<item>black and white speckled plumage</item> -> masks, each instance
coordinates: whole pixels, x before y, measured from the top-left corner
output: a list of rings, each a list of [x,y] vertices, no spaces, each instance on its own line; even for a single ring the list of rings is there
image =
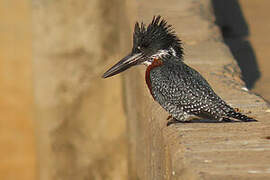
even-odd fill
[[[175,118],[180,121],[186,121],[189,115],[196,115],[200,117],[217,120],[224,120],[231,117],[237,119],[244,121],[253,120],[250,118],[237,112],[223,101],[213,90],[205,79],[195,70],[188,66],[182,61],[177,57],[175,57],[170,55],[159,59],[163,62],[163,65],[152,69],[150,72],[150,79],[151,83],[153,98],[167,111]]]
[[[153,97],[163,108],[171,114],[173,118],[179,121],[187,121],[190,115],[197,115],[197,116],[214,120],[227,121],[231,118],[240,120],[241,121],[257,121],[237,112],[223,101],[213,90],[208,83],[197,71],[186,65],[183,61],[183,48],[180,40],[176,35],[171,25],[168,25],[166,21],[159,16],[155,17],[147,27],[142,22],[141,24],[137,23],[135,25],[133,37],[133,47],[131,53],[117,63],[106,72],[104,73],[103,77],[106,78],[119,73],[135,65],[143,64],[147,66],[146,73],[146,82]]]

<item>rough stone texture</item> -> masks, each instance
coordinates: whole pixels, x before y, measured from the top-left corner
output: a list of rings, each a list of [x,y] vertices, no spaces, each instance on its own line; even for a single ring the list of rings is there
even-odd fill
[[[116,76],[113,81],[105,81],[100,77],[105,70],[105,64],[111,64],[120,58],[118,54],[130,48],[130,25],[125,1],[117,0],[110,1],[102,0],[95,0],[91,1],[85,0],[62,0],[58,1],[36,0],[33,3],[33,43],[34,73],[35,81],[34,85],[37,128],[39,160],[39,179],[43,180],[54,179],[95,179],[99,180],[112,179],[127,179],[127,149],[126,126],[122,102],[122,80]]]
[[[218,94],[230,104],[234,107],[242,109],[244,113],[256,118],[260,121],[256,123],[201,123],[179,124],[166,127],[166,119],[168,115],[152,98],[144,81],[144,75],[145,67],[136,67],[124,73],[125,81],[125,89],[126,109],[128,120],[129,144],[129,179],[136,179],[150,180],[203,179],[270,179],[270,152],[269,139],[270,135],[269,130],[270,126],[269,119],[270,110],[268,104],[261,98],[250,92],[243,90],[244,84],[240,78],[240,71],[228,48],[224,45],[218,28],[214,23],[211,4],[209,0],[172,0],[165,3],[161,0],[153,1],[138,1],[138,13],[139,19],[149,23],[153,15],[159,14],[165,17],[174,27],[179,36],[183,41],[186,54],[185,59],[186,63],[198,70],[209,82]]]

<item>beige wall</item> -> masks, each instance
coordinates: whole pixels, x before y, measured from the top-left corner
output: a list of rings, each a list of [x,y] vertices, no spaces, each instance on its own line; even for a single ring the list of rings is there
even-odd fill
[[[54,1],[43,0],[26,1],[0,0],[0,91],[2,95],[0,99],[0,147],[0,179],[17,179],[24,180],[39,179],[43,180],[52,179],[127,179],[127,148],[126,125],[123,107],[122,82],[120,75],[107,81],[101,78],[103,72],[129,50],[131,43],[131,31],[130,20],[133,15],[132,11],[126,11],[130,5],[121,0],[106,1],[94,0],[76,0]]]
[[[30,1],[24,0],[19,1],[11,0],[0,0],[0,83],[0,92],[1,96],[0,101],[0,148],[0,179],[7,180],[11,179],[30,180],[35,179],[36,169],[36,157],[33,114],[33,92],[32,88],[33,84],[32,78],[32,73],[31,30],[31,6]]]
[[[86,0],[74,1],[75,0],[55,1],[40,0],[33,3],[33,42],[34,84],[38,145],[40,173],[38,177],[42,180],[53,179],[95,179],[99,180],[112,179],[126,179],[127,173],[127,163],[126,128],[122,102],[122,82],[119,76],[110,80],[103,80],[101,76],[105,69],[120,58],[120,53],[125,52],[130,46],[130,31],[125,2],[120,0],[107,1],[94,0],[90,1]]]

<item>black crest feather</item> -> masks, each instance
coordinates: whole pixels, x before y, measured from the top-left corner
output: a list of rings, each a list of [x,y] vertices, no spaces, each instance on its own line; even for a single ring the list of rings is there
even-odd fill
[[[139,46],[150,51],[159,50],[163,50],[167,49],[171,47],[176,51],[176,55],[181,58],[182,58],[183,53],[182,44],[178,37],[176,36],[175,31],[174,31],[172,26],[167,24],[167,22],[158,15],[159,16],[154,16],[152,22],[146,27],[144,23],[138,24],[140,23],[136,22],[134,30],[133,39],[133,51],[136,51],[136,48]]]

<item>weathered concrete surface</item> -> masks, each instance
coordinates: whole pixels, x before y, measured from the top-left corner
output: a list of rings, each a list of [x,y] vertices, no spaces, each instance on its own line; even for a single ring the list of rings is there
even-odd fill
[[[39,180],[58,179],[68,180],[81,179],[110,180],[127,179],[127,157],[126,123],[122,103],[122,80],[116,76],[113,81],[105,81],[100,77],[105,70],[105,64],[111,64],[120,58],[119,53],[130,48],[130,28],[128,18],[130,12],[125,12],[127,4],[120,0],[107,1],[103,0],[82,0],[78,1],[72,0],[57,1],[35,0],[33,4],[33,51],[35,83],[34,82],[36,112],[39,160]]]
[[[30,1],[24,0],[20,1],[12,0],[0,0],[0,92],[1,96],[0,101],[0,180],[13,180],[17,179],[24,180],[32,180],[36,179],[36,153],[35,144],[33,110],[34,110],[33,101],[32,61],[31,22],[31,5]]]
[[[172,0],[165,3],[161,0],[156,1],[142,1],[138,2],[138,11],[139,19],[149,22],[154,14],[160,14],[166,18],[170,24],[173,24],[177,33],[184,43],[186,63],[198,70],[209,82],[218,94],[234,107],[242,108],[244,113],[256,118],[260,121],[256,123],[201,123],[179,124],[166,127],[166,119],[168,115],[152,98],[144,81],[144,75],[145,67],[136,67],[124,73],[125,81],[125,90],[126,108],[128,119],[129,145],[129,175],[130,179],[154,180],[193,179],[270,179],[270,153],[269,138],[270,134],[269,130],[270,126],[269,115],[270,111],[269,107],[264,100],[253,94],[242,89],[244,85],[240,78],[240,71],[228,48],[223,43],[219,30],[215,24],[210,1],[206,0],[197,1],[191,0]]]

